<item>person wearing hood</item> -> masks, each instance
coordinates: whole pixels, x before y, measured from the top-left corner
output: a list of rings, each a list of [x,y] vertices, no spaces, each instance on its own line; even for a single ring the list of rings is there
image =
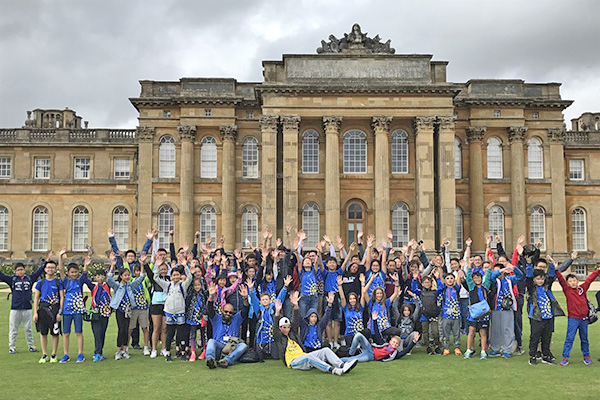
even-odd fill
[[[329,291],[327,298],[327,305],[323,314],[323,318],[319,321],[318,313],[316,308],[309,308],[300,323],[300,338],[307,352],[310,352],[319,349],[323,347],[321,339],[322,339],[324,330],[326,329],[327,325],[331,318],[332,307],[335,297],[335,293]]]

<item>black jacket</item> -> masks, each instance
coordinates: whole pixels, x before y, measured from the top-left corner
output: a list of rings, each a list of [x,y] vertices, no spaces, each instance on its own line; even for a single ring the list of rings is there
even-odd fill
[[[283,315],[278,316],[274,316],[273,335],[274,333],[275,343],[277,347],[277,353],[280,357],[286,367],[285,354],[288,342],[288,338],[294,341],[301,347],[304,352],[307,352],[302,342],[299,337],[299,326],[300,318],[299,311],[296,307],[293,311],[293,316],[289,336],[284,336],[281,332],[279,328],[279,322]]]

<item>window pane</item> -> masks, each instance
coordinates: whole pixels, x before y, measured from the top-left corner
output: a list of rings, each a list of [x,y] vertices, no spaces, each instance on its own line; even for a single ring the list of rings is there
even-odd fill
[[[0,178],[10,178],[10,173],[11,161],[10,157],[0,157]]]
[[[528,141],[528,161],[529,179],[543,179],[543,151],[542,144],[540,140],[536,138],[533,138]]]
[[[217,151],[216,138],[210,137],[206,137],[202,140],[201,155],[201,178],[217,178]]]
[[[408,136],[406,132],[401,130],[392,132],[391,161],[392,173],[408,173]]]
[[[48,251],[48,211],[45,207],[39,206],[34,210],[33,217],[33,227],[32,250],[37,251]]]
[[[461,179],[462,177],[462,161],[461,144],[459,139],[455,138],[454,154],[455,160],[454,166],[455,170],[455,179]]]
[[[258,218],[257,211],[253,206],[248,206],[244,208],[242,215],[242,228],[241,232],[242,236],[242,247],[247,248],[246,241],[248,240],[251,242],[252,246],[257,247],[258,243]]]
[[[499,179],[503,177],[502,170],[502,152],[501,143],[499,139],[495,138],[491,138],[488,140],[487,153],[487,159],[488,179]]]
[[[344,167],[344,173],[366,173],[366,164],[367,154],[366,135],[361,131],[355,130],[351,130],[344,135],[343,153],[344,157],[343,163]]]
[[[216,243],[216,229],[217,231],[216,222],[216,213],[214,208],[210,206],[206,206],[202,208],[200,219],[200,239],[203,244],[208,236],[211,238],[213,243]]]
[[[319,173],[319,148],[318,135],[316,131],[312,130],[307,130],[303,135],[302,160],[302,173]]]
[[[164,178],[171,178],[175,177],[175,146],[174,139],[170,136],[164,136],[161,140],[159,148],[159,177]]]
[[[128,238],[129,228],[129,214],[127,208],[120,206],[115,208],[113,212],[113,226],[114,236],[116,241],[119,248],[124,251],[129,248]]]
[[[582,160],[569,160],[569,176],[570,180],[583,180],[584,178],[584,161]]]
[[[530,217],[530,243],[535,244],[541,239],[543,244],[541,249],[545,251],[545,212],[543,208],[537,206],[532,209]]]
[[[489,235],[495,238],[495,235],[499,235],[503,243],[504,241],[504,213],[503,209],[497,206],[493,206],[490,210],[489,217]]]
[[[408,208],[406,204],[402,203],[396,203],[392,209],[392,223],[393,245],[395,247],[400,247],[408,244],[409,238],[409,217]]]
[[[242,150],[242,177],[247,178],[258,178],[258,143],[256,138],[250,137],[244,140]]]
[[[456,248],[459,250],[463,250],[464,236],[463,219],[462,210],[458,207],[456,207],[456,241],[457,239]]]
[[[50,158],[35,158],[35,178],[38,179],[49,179],[50,177]]]
[[[302,216],[302,228],[307,236],[305,242],[305,247],[309,248],[313,248],[320,239],[320,228],[319,230],[320,217],[318,207],[315,203],[308,203],[303,207]]]
[[[9,219],[8,210],[6,207],[0,206],[0,250],[8,250],[8,225]]]
[[[130,179],[130,162],[129,158],[114,158],[114,179]]]
[[[173,209],[169,206],[163,206],[159,209],[158,220],[158,226],[159,232],[158,237],[159,241],[159,245],[161,248],[168,249],[169,247],[169,231],[174,229],[174,214]]]
[[[74,169],[74,178],[77,179],[89,179],[90,177],[90,159],[88,158],[75,158]]]
[[[85,251],[88,244],[88,234],[89,214],[87,208],[80,206],[73,211],[73,239],[72,250],[77,251]]]
[[[580,250],[584,251],[587,250],[586,226],[585,213],[583,209],[578,208],[572,211],[572,241],[574,250]]]

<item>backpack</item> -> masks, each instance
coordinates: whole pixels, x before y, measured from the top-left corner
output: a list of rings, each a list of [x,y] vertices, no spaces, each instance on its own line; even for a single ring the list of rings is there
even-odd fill
[[[432,290],[423,290],[421,293],[422,310],[422,314],[427,318],[434,318],[439,316],[441,309],[438,303],[436,291]]]
[[[183,287],[182,283],[181,285],[180,283],[179,287],[182,295],[184,299],[186,298]],[[170,282],[166,292],[168,294],[170,292],[170,288],[172,284]]]
[[[598,321],[598,311],[594,305],[588,300],[587,299],[588,309],[588,324],[590,325]]]
[[[242,356],[238,361],[241,363],[256,363],[261,361],[258,354],[255,350],[252,349],[248,349]]]

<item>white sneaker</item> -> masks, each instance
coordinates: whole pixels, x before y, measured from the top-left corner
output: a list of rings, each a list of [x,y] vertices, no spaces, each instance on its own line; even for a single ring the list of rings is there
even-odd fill
[[[130,359],[131,357],[129,353],[127,352],[129,351],[125,351],[122,353],[122,357],[125,359]]]
[[[115,360],[120,360],[124,357],[122,357],[122,353],[119,351],[118,350],[115,354]]]
[[[143,350],[143,354],[144,356],[148,356],[150,355],[150,351],[148,347],[149,346],[145,346]]]
[[[156,358],[157,356],[157,352],[156,350],[152,350],[150,354],[150,358]]]
[[[346,373],[351,371],[356,365],[358,362],[358,360],[357,359],[347,362],[345,362],[342,367],[342,373]]]
[[[166,357],[167,353],[167,350],[166,349],[162,349],[160,354],[164,357]]]
[[[333,351],[334,347],[334,343],[333,342],[329,342],[329,346]]]
[[[340,377],[343,373],[343,372],[342,368],[333,368],[332,370],[332,374],[339,375]]]
[[[333,345],[336,350],[340,348],[340,344],[336,342],[334,342]]]

